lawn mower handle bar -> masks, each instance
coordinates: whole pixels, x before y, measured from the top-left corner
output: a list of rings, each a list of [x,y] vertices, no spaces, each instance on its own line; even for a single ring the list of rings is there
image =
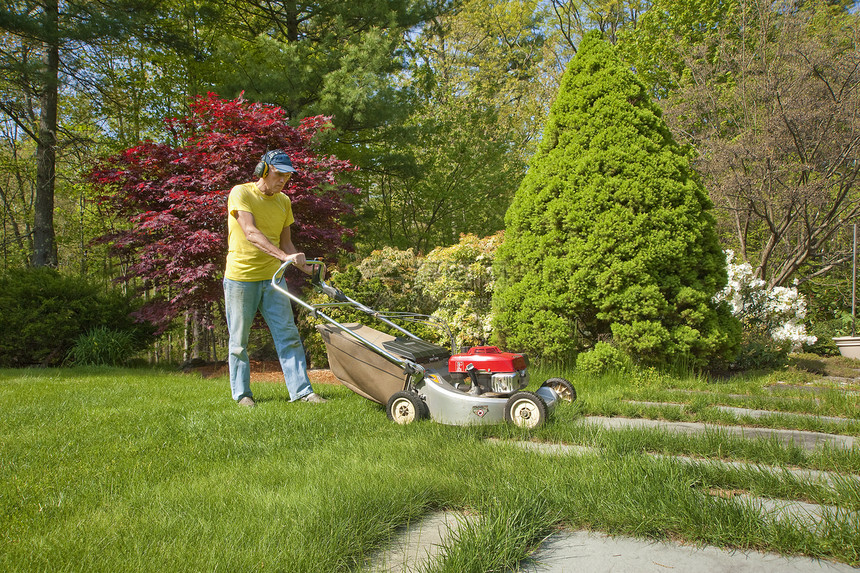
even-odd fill
[[[337,302],[350,304],[362,312],[375,318],[383,322],[400,332],[404,335],[416,340],[421,340],[416,335],[398,325],[379,313],[379,312],[347,296],[340,290],[328,284],[323,280],[326,275],[326,267],[323,261],[317,260],[307,260],[306,264],[316,268],[312,275],[312,284],[319,290]],[[287,261],[281,265],[273,278],[273,285],[276,278],[279,283],[287,267],[295,262]],[[318,307],[313,307],[313,312],[319,314]],[[309,305],[300,303],[307,309]]]
[[[324,281],[326,274],[326,265],[320,260],[309,260],[305,263],[316,268],[311,274],[312,278],[311,282],[319,290],[336,302],[334,303],[316,305],[313,312],[319,314],[319,308],[341,304],[347,304],[368,315],[386,324],[403,335],[414,340],[421,341],[420,337],[391,320],[395,318],[416,322],[423,322],[442,329],[449,337],[451,344],[451,348],[455,348],[455,339],[447,323],[429,315],[419,315],[412,313],[381,313],[347,296],[340,290]],[[273,279],[280,281],[287,267],[295,263],[285,262],[281,266]],[[427,320],[414,320],[417,318],[422,318]]]
[[[416,382],[423,378],[425,371],[423,366],[395,355],[366,339],[322,312],[316,307],[295,296],[281,283],[286,269],[295,262],[290,260],[282,264],[273,276],[271,284],[276,289],[285,295],[292,301],[319,317],[327,321],[340,330],[356,339],[360,344],[377,353],[390,362],[402,368],[406,374]],[[377,312],[346,296],[338,289],[325,283],[323,279],[326,268],[324,262],[317,260],[307,260],[306,264],[316,268],[319,272],[313,273],[313,285],[332,298],[341,302],[348,302],[367,314],[372,315],[414,339],[416,336],[381,316]]]

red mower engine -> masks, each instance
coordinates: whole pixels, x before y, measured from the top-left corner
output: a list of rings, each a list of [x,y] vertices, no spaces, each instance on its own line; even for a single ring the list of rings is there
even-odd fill
[[[503,352],[496,346],[477,346],[469,349],[466,353],[452,355],[449,359],[449,374],[460,373],[470,378],[473,386],[477,386],[483,390],[499,393],[510,393],[524,388],[528,383],[528,358],[523,354]]]

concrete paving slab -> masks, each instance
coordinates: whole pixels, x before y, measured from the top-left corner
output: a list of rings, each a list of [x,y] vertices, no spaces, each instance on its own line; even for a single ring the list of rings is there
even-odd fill
[[[670,542],[659,542],[621,536],[611,537],[600,533],[581,531],[563,531],[548,538],[533,555],[514,570],[523,573],[664,573],[667,569],[687,572],[720,573],[843,573],[860,571],[847,565],[800,557],[785,557],[780,555],[749,551],[725,550],[713,547],[696,547]],[[459,512],[437,512],[403,528],[392,541],[389,548],[372,557],[364,570],[373,573],[415,573],[439,557],[442,546],[453,532],[457,531],[468,518]],[[782,500],[768,500],[745,495],[739,495],[726,500],[727,503],[747,503],[759,507],[761,511],[814,528],[821,518],[822,511],[839,511],[835,508]]]
[[[528,573],[664,573],[668,571],[714,573],[856,573],[858,569],[839,563],[826,562],[804,557],[786,557],[776,554],[722,550],[714,547],[693,547],[670,542],[657,542],[618,536],[612,537],[598,533],[582,531],[565,531],[551,537],[516,571]]]
[[[738,417],[747,416],[754,418],[762,418],[770,416],[777,416],[790,417],[802,419],[812,419],[841,424],[859,423],[860,421],[847,418],[809,414],[752,409],[724,406],[715,406],[716,409],[733,414]]]
[[[796,391],[821,394],[834,391],[843,393],[848,396],[858,396],[860,393],[853,386],[845,384],[841,384],[842,387],[827,387],[792,384],[778,382],[764,387],[771,392]]]
[[[658,429],[691,435],[714,431],[736,436],[747,439],[770,439],[774,438],[785,444],[793,444],[807,450],[814,450],[817,446],[825,444],[844,449],[853,449],[857,444],[857,440],[851,436],[794,430],[790,430],[736,426],[722,426],[710,424],[687,422],[671,422],[659,420],[613,417],[588,416],[582,419],[582,423],[595,425],[608,429],[618,429],[635,428]]]
[[[646,407],[671,407],[680,409],[684,409],[687,405],[683,403],[669,402],[640,401],[640,400],[624,400],[623,403],[632,405],[636,405]]]
[[[756,419],[771,416],[791,417],[801,419],[811,419],[818,420],[840,424],[847,424],[856,423],[860,424],[860,420],[856,420],[842,417],[824,416],[812,414],[786,412],[771,410],[765,410],[736,407],[716,405],[711,407],[718,410],[735,415],[737,417],[748,416]],[[687,405],[682,403],[641,401],[627,400],[624,403],[649,407],[674,407],[680,409],[684,409]]]
[[[757,497],[745,494],[732,497],[733,502],[747,503],[758,509],[760,513],[780,521],[789,521],[793,524],[802,526],[813,531],[828,518],[836,519],[842,522],[849,522],[858,518],[858,513],[834,506],[813,504],[792,500],[773,499]]]
[[[427,563],[433,560],[439,555],[441,547],[448,538],[451,532],[458,530],[466,518],[461,512],[437,512],[403,528],[394,538],[387,549],[372,557],[365,571],[372,573],[409,573],[418,571]]]
[[[650,454],[656,458],[671,459],[690,464],[706,464],[743,469],[747,469],[774,474],[788,473],[798,479],[831,487],[846,485],[850,487],[860,487],[860,476],[851,474],[844,474],[801,468],[793,468],[737,461],[730,461],[703,459],[684,456],[674,456],[655,454]]]
[[[728,398],[743,400],[752,400],[759,397],[746,394],[726,394],[717,392],[702,390],[680,389],[671,389],[667,392],[671,392],[690,395],[695,395],[722,396]],[[820,403],[819,398],[807,398],[788,396],[784,396],[779,399],[786,400],[808,400],[816,403]]]
[[[729,461],[657,454],[646,454],[656,459],[668,459],[691,465],[695,464],[712,465],[742,469],[748,469],[775,474],[781,474],[786,472],[798,479],[831,487],[839,485],[846,485],[850,487],[860,487],[860,476],[852,474],[845,474],[800,468],[793,468],[737,461]],[[486,441],[494,445],[510,444],[527,451],[550,455],[575,455],[598,454],[602,451],[598,448],[574,445],[520,441],[505,441],[492,438]]]
[[[503,440],[496,438],[487,438],[486,443],[494,445],[512,445],[522,450],[551,455],[576,455],[599,454],[601,450],[593,447],[563,444],[523,441],[515,441]]]

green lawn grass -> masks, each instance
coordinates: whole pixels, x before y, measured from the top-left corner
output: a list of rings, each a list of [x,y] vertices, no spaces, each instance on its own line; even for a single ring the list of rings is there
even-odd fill
[[[860,511],[860,493],[854,481],[833,487],[749,469],[691,465],[646,455],[656,453],[789,465],[846,473],[860,473],[860,452],[828,449],[810,453],[771,442],[750,442],[715,433],[696,437],[641,430],[601,431],[581,424],[581,416],[624,413],[624,400],[641,400],[677,390],[708,390],[766,398],[767,375],[731,384],[709,385],[706,380],[647,376],[637,381],[619,375],[593,380],[573,377],[581,400],[559,406],[547,425],[531,432],[508,426],[462,428],[424,422],[400,427],[388,421],[382,408],[339,386],[316,386],[329,402],[323,406],[288,402],[286,390],[278,384],[255,384],[256,409],[242,409],[230,401],[227,381],[159,371],[115,369],[0,370],[0,509],[0,571],[360,571],[370,556],[392,538],[398,528],[440,508],[467,510],[473,516],[429,571],[488,571],[513,566],[553,529],[564,526],[738,548],[754,548],[860,564],[857,517],[832,516],[815,529],[758,514],[754,507],[708,494],[713,489],[742,490],[759,496],[806,500]],[[489,445],[487,436],[507,441],[532,440],[595,446],[594,453],[581,456],[548,456],[527,452],[511,444]],[[836,407],[808,400],[799,392],[779,398],[806,404],[795,408],[856,418],[856,400],[833,394]],[[534,384],[557,373],[533,372]],[[697,417],[708,409],[694,407],[686,416]],[[679,394],[695,407],[696,394]]]

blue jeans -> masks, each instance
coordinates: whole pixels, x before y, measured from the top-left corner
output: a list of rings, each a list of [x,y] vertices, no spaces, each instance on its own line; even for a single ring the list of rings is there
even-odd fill
[[[251,397],[250,380],[250,362],[247,350],[249,335],[256,313],[260,311],[272,335],[291,401],[300,399],[313,391],[308,376],[304,349],[293,316],[290,300],[271,286],[271,280],[243,282],[224,279],[225,304],[229,335],[229,354],[228,361],[230,382],[233,399],[238,401],[244,397]]]

